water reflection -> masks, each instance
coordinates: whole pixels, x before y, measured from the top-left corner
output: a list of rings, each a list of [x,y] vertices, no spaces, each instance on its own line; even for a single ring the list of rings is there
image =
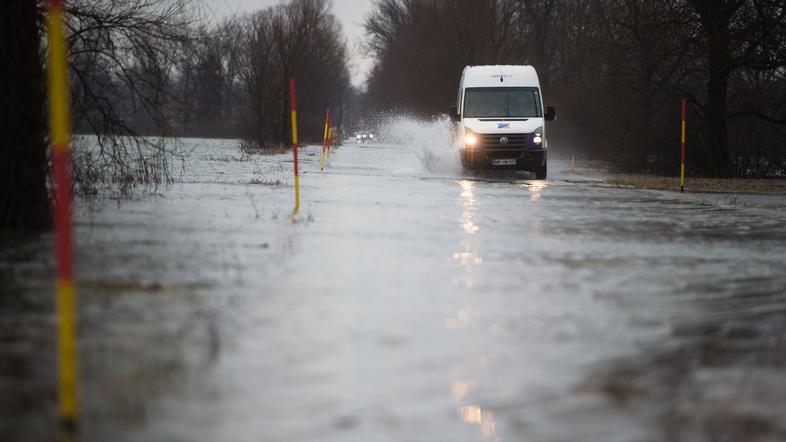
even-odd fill
[[[534,204],[539,204],[541,201],[543,192],[549,185],[545,182],[526,182],[519,187],[526,188],[530,195],[529,201]],[[531,232],[538,237],[542,234],[542,220],[537,211],[533,212],[533,217],[531,221]]]
[[[474,216],[477,211],[477,201],[474,190],[475,182],[467,180],[463,180],[458,183],[462,189],[459,196],[462,208],[460,223],[463,235],[460,241],[460,250],[453,253],[453,258],[461,265],[462,271],[455,281],[459,285],[471,290],[475,282],[475,272],[484,262],[483,256],[476,250],[477,232],[481,229],[475,222]],[[463,366],[454,367],[452,374],[455,378],[451,381],[450,388],[451,397],[459,403],[465,400],[469,394],[476,389],[476,381],[467,378],[467,373],[486,367],[488,358],[484,355]],[[483,438],[492,438],[498,441],[494,416],[490,411],[484,410],[477,405],[460,405],[457,409],[457,414],[460,421],[466,423],[479,426]],[[476,319],[477,314],[469,305],[458,310],[454,316],[445,320],[445,327],[449,330],[453,330],[467,326]]]
[[[457,378],[461,378],[462,374],[465,373],[477,370],[485,369],[489,364],[490,360],[487,355],[481,355],[477,357],[469,360],[465,363],[453,365],[451,368],[451,374]]]
[[[534,203],[540,202],[542,197],[542,191],[548,187],[548,184],[544,182],[538,182],[534,183],[532,182],[528,182],[521,185],[521,187],[527,188],[530,193],[530,201]]]
[[[461,421],[467,423],[480,426],[482,438],[496,438],[497,434],[493,413],[476,405],[466,405],[458,408],[458,416]],[[495,440],[499,441],[502,440],[498,438]]]
[[[476,211],[476,201],[473,190],[474,184],[472,181],[464,180],[459,183],[462,189],[460,196],[462,203],[463,210],[462,215],[462,226],[465,233],[472,234],[476,233],[479,229],[479,228],[473,221],[474,212]]]
[[[445,327],[448,329],[456,329],[467,325],[474,319],[475,315],[471,307],[467,307],[459,310],[456,315],[452,318],[448,318],[445,322]]]
[[[532,202],[538,203],[541,199],[541,187],[530,187],[530,191],[531,195],[530,200]]]
[[[459,400],[461,399],[469,393],[474,390],[475,386],[475,381],[471,380],[460,379],[456,379],[451,382],[451,395],[454,399]]]
[[[460,242],[461,249],[453,253],[453,258],[461,264],[464,270],[459,276],[454,279],[455,284],[468,288],[472,288],[475,281],[474,274],[475,268],[483,263],[483,258],[475,249],[475,239],[474,235],[481,229],[474,221],[474,216],[477,210],[477,201],[474,192],[474,182],[469,180],[463,180],[458,182],[461,188],[459,196],[461,202],[462,210],[460,222],[461,228],[465,235]]]
[[[464,250],[453,254],[454,259],[460,262],[464,266],[479,265],[483,263],[483,259],[478,252],[471,249],[472,243],[471,241],[464,240],[460,242],[464,249]]]

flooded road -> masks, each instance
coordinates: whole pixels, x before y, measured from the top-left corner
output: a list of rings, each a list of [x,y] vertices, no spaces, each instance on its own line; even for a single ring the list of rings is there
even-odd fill
[[[455,153],[428,145],[429,133],[397,144],[345,145],[333,154],[330,167],[320,173],[316,146],[304,149],[300,214],[292,219],[291,157],[244,155],[232,141],[185,140],[192,149],[181,184],[132,199],[82,201],[77,216],[81,374],[81,441],[558,441],[783,440],[786,436],[786,212],[741,206],[720,197],[615,188],[571,174],[566,163],[551,160],[548,181],[531,180],[525,173],[477,174],[462,172]],[[2,318],[1,440],[53,440],[53,357],[49,237],[4,239],[0,274],[14,295],[4,302]]]

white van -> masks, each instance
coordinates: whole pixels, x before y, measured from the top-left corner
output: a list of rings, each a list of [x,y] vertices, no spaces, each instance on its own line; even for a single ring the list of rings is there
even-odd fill
[[[550,106],[544,111],[538,75],[533,66],[499,65],[495,66],[466,66],[462,74],[458,91],[457,106],[451,108],[451,116],[457,123],[462,164],[469,169],[516,169],[534,172],[537,179],[545,179],[547,175],[547,142],[545,121],[553,121],[556,117],[556,110]]]

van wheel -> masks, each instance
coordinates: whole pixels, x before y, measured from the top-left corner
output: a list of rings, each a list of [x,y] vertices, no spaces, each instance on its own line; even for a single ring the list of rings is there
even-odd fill
[[[535,171],[535,175],[536,179],[541,180],[545,180],[547,177],[547,161],[544,161],[544,164],[540,167],[538,167]]]

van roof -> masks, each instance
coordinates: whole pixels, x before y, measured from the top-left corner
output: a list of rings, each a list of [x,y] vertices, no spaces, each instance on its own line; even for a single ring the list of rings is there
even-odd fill
[[[533,66],[527,65],[486,65],[484,66],[466,66],[463,73],[463,87],[539,87],[539,82],[537,73]]]

